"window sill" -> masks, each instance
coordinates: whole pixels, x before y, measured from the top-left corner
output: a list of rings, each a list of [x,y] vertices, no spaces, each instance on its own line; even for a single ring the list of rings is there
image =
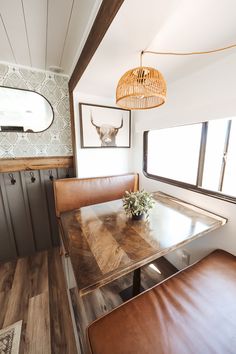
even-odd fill
[[[195,192],[215,198],[219,199],[223,201],[228,202],[235,204],[236,204],[236,197],[225,195],[219,192],[211,191],[206,189],[200,188],[194,185],[183,182],[178,181],[163,177],[150,174],[144,169],[143,168],[143,172],[144,176],[150,179],[156,180],[160,182],[173,185],[177,187],[181,188]]]

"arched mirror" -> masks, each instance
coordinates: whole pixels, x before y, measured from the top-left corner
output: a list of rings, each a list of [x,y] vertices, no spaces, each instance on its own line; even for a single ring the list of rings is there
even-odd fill
[[[47,129],[52,124],[54,115],[53,110],[51,105],[46,98],[39,94],[35,92],[26,90],[4,87],[0,87],[0,132],[31,132],[29,133],[37,132],[41,132]]]

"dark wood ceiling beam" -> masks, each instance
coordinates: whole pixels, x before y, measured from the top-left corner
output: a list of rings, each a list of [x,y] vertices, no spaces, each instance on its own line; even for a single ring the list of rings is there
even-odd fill
[[[103,0],[96,17],[86,42],[77,63],[69,81],[69,92],[72,93],[77,84],[89,63],[97,49],[109,27],[117,13],[124,1],[125,0]]]

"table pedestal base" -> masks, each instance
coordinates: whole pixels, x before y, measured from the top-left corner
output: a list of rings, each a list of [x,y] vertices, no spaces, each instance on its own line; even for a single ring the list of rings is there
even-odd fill
[[[133,277],[133,286],[132,286],[121,291],[119,294],[124,302],[139,294],[145,290],[141,285],[141,268],[137,268],[139,269],[134,270]]]

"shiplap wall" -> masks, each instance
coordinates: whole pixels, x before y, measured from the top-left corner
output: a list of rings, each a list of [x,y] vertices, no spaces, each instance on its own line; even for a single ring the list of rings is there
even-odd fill
[[[59,169],[27,171],[4,173],[0,173],[0,261],[12,259],[32,254],[37,251],[40,251],[58,245],[58,230],[55,212],[53,189],[53,180],[59,178],[73,177],[74,173],[73,169],[57,168]],[[12,185],[12,179],[16,182]]]

